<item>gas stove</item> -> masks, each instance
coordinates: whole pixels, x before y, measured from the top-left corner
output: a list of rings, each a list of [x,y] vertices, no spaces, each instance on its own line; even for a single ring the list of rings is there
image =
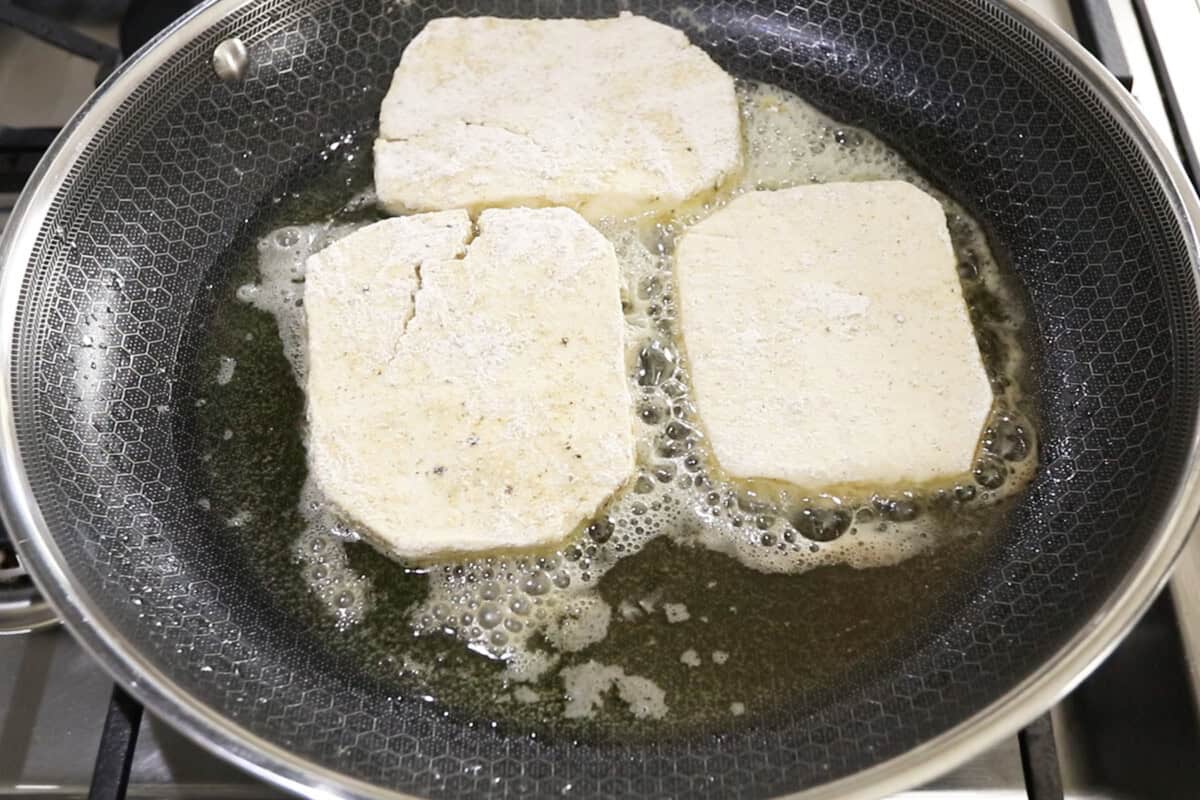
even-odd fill
[[[897,796],[911,800],[1031,798],[1200,798],[1200,541],[1193,541],[1182,555],[1171,584],[1136,629],[1099,668],[1053,710],[1015,736],[927,786]],[[57,623],[16,560],[11,546],[0,530],[0,797],[93,798],[267,798],[284,795],[215,757],[140,709]],[[40,155],[69,115],[118,61],[194,3],[189,0],[42,0],[23,3],[0,0],[0,228]],[[1030,5],[1080,40],[1130,89],[1164,140],[1176,149],[1194,181],[1200,176],[1200,55],[1200,0],[1030,0]]]

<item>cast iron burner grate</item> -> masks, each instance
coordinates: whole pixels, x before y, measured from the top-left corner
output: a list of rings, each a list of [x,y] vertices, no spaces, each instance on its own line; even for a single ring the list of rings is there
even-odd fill
[[[10,542],[5,539],[0,545],[0,636],[25,634],[57,624],[57,617],[54,611],[44,600],[20,563]]]
[[[5,592],[23,588],[32,584],[20,562],[14,548],[7,535],[6,531],[0,528],[0,598]]]

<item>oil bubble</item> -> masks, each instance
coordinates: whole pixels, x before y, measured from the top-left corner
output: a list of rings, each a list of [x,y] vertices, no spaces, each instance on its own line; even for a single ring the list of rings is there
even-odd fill
[[[792,518],[792,524],[799,533],[806,538],[814,541],[825,542],[833,541],[843,535],[850,527],[852,516],[847,510],[840,508],[832,508],[808,507],[803,509]]]
[[[1005,481],[1008,472],[1003,463],[993,458],[983,458],[976,466],[974,470],[975,481],[981,486],[988,489],[998,489]]]
[[[551,590],[553,583],[550,577],[545,572],[539,571],[528,576],[522,583],[521,588],[527,594],[533,596],[539,596],[544,595]]]
[[[661,410],[658,406],[651,403],[644,403],[639,407],[638,414],[642,422],[649,425],[655,425],[660,421],[662,414]]]
[[[643,346],[638,355],[638,366],[636,374],[637,383],[642,387],[657,386],[674,375],[676,367],[676,356],[671,347],[660,340],[655,339]]]
[[[586,531],[587,536],[593,541],[597,543],[603,543],[609,540],[615,530],[615,526],[611,519],[603,518],[594,521],[587,526]]]
[[[490,603],[486,603],[480,608],[478,617],[480,626],[485,629],[490,629],[495,627],[501,623],[502,617],[500,610],[494,605]]]

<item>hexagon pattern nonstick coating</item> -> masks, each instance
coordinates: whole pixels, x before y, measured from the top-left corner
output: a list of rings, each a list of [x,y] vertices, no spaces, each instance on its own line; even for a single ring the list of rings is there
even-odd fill
[[[51,206],[24,288],[14,371],[19,442],[39,504],[79,584],[154,663],[222,715],[318,764],[382,785],[431,797],[561,796],[634,797],[694,795],[755,798],[811,786],[874,765],[943,732],[1014,686],[1084,624],[1138,555],[1178,474],[1196,400],[1196,301],[1178,221],[1143,156],[1089,88],[1034,37],[985,0],[805,0],[725,0],[684,10],[658,0],[632,3],[631,9],[680,26],[733,74],[772,81],[884,136],[982,217],[1027,287],[1037,313],[1043,424],[1040,475],[1013,516],[1006,545],[921,648],[822,708],[787,711],[751,730],[647,746],[572,746],[471,728],[418,702],[395,702],[267,602],[243,568],[213,546],[181,456],[190,435],[157,407],[192,402],[177,378],[196,357],[194,311],[224,252],[260,205],[345,131],[370,129],[402,47],[427,19],[441,15],[606,16],[626,7],[604,0],[403,0],[265,0],[238,11],[172,55],[99,131]],[[208,60],[215,44],[232,34],[248,42],[253,61],[245,83],[229,86],[215,79]]]

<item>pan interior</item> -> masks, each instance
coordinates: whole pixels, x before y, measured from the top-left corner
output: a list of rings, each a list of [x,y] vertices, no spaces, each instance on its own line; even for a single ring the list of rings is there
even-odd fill
[[[883,505],[863,490],[841,494],[854,519],[833,554],[811,539],[798,539],[788,517],[731,490],[723,477],[710,471],[703,441],[695,443],[686,372],[666,369],[639,377],[638,348],[681,349],[671,312],[646,311],[675,293],[668,258],[657,268],[628,226],[604,226],[626,274],[643,275],[629,291],[629,383],[641,416],[638,474],[598,516],[557,550],[482,561],[463,557],[406,565],[379,556],[367,541],[345,541],[354,521],[327,517],[318,487],[304,482],[303,347],[298,340],[307,300],[296,263],[334,237],[380,218],[370,195],[370,136],[338,140],[326,173],[265,206],[243,248],[230,250],[211,314],[195,323],[204,327],[195,372],[199,396],[189,416],[202,449],[193,468],[202,509],[226,526],[226,537],[272,596],[325,643],[401,694],[419,694],[462,718],[498,724],[508,731],[588,741],[648,741],[753,725],[781,705],[812,709],[863,684],[945,625],[977,563],[999,544],[1006,515],[1037,463],[1028,435],[1006,423],[978,479],[913,496],[913,521]],[[743,84],[739,93],[748,139],[745,186],[771,187],[874,177],[925,182],[873,136],[824,117],[773,89]],[[1026,305],[963,210],[947,198],[946,213],[968,300],[997,395],[996,417],[1018,418],[1031,432],[1035,391],[1026,358],[1032,336]],[[596,713],[564,696],[565,685],[584,686],[620,666],[619,684],[640,698],[631,705],[615,698]],[[725,531],[754,548],[747,564],[695,544],[696,528],[734,519],[741,525]],[[530,618],[537,604],[550,615],[576,608],[581,618],[565,626]],[[767,575],[751,566],[783,557],[804,574]],[[659,228],[640,232],[668,244],[688,215],[677,214],[670,234]],[[656,511],[697,507],[707,514],[664,520]],[[890,561],[914,550],[919,553],[895,567]],[[815,559],[828,559],[834,565],[810,569]],[[415,535],[428,520],[412,518]],[[996,477],[1008,484],[996,499]]]
[[[1148,542],[1181,469],[1196,404],[1194,336],[1199,313],[1182,226],[1147,159],[1087,86],[1009,17],[986,2],[811,2],[800,8],[746,2],[691,6],[636,4],[631,9],[683,28],[732,74],[793,90],[849,123],[879,132],[989,226],[993,242],[1027,288],[1037,322],[1042,469],[995,544],[964,561],[908,580],[945,582],[956,589],[899,648],[839,688],[739,728],[645,743],[576,742],[474,724],[383,682],[365,661],[327,644],[292,607],[281,606],[236,533],[202,508],[209,487],[201,458],[210,436],[197,410],[222,289],[246,264],[236,257],[281,203],[297,207],[356,178],[330,167],[331,144],[369,139],[382,95],[405,43],[429,18],[451,14],[608,17],[619,9],[611,3],[373,3],[314,1],[250,3],[171,54],[101,127],[48,207],[20,301],[12,385],[19,444],[37,502],[74,581],[114,626],[171,679],[224,716],[309,761],[366,781],[420,795],[472,796],[504,785],[534,795],[653,795],[714,789],[727,796],[762,796],[813,786],[887,760],[954,726],[1014,686],[1086,622]],[[291,415],[255,433],[264,444],[239,454],[246,475],[297,484],[300,394],[281,399],[264,388],[262,402]],[[211,49],[232,34],[250,43],[251,70],[242,84],[221,84],[210,72]],[[276,495],[274,514],[295,514],[294,499]],[[288,368],[278,357],[256,366],[258,375]]]

